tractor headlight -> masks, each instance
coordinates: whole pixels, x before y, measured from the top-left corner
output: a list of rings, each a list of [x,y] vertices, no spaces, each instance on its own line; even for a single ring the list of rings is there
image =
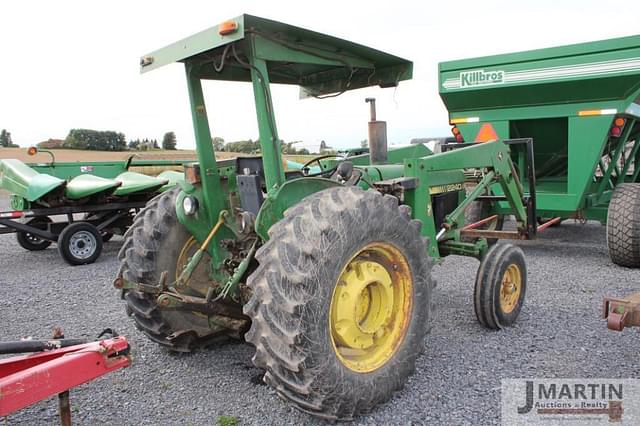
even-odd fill
[[[191,216],[195,214],[197,212],[198,208],[198,201],[195,197],[191,196],[186,196],[183,200],[183,210],[185,214]]]

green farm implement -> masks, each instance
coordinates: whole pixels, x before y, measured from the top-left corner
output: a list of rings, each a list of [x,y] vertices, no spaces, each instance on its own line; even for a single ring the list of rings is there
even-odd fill
[[[121,266],[114,282],[138,328],[153,341],[174,351],[188,351],[226,337],[244,338],[255,346],[254,364],[265,371],[263,380],[298,409],[326,419],[348,419],[371,410],[403,386],[415,367],[432,313],[432,264],[450,253],[478,258],[481,262],[476,278],[474,300],[476,316],[482,325],[493,330],[508,326],[516,320],[525,297],[527,275],[523,252],[511,244],[488,245],[494,231],[482,229],[485,220],[465,224],[465,211],[490,189],[499,188],[505,210],[515,217],[517,229],[500,235],[522,239],[536,236],[533,162],[513,162],[514,152],[532,153],[531,139],[497,141],[433,155],[422,143],[387,151],[386,124],[375,117],[375,106],[370,98],[372,118],[369,124],[369,152],[338,158],[319,158],[297,171],[284,171],[270,83],[300,86],[304,97],[321,98],[368,86],[393,87],[412,76],[412,62],[364,46],[300,28],[244,14],[142,57],[140,64],[142,73],[176,62],[184,63],[197,146],[198,164],[186,165],[184,182],[155,198],[137,215],[120,252]],[[233,166],[215,161],[202,86],[202,80],[248,82],[253,88],[262,157],[241,157]]]
[[[182,161],[140,161],[94,162],[74,162],[64,163],[56,162],[52,155],[52,162],[44,164],[26,164],[16,159],[0,160],[0,188],[10,192],[11,211],[0,211],[0,234],[15,233],[19,244],[30,252],[44,250],[55,242],[63,259],[72,265],[92,263],[100,256],[103,243],[109,240],[114,234],[123,235],[131,224],[135,213],[145,206],[147,201],[161,192],[173,187],[184,178],[184,174],[173,170],[167,170],[154,177],[130,171],[130,166],[182,166]],[[30,153],[36,153],[35,148],[30,148]]]
[[[533,138],[535,150],[535,182],[538,219],[543,222],[553,218],[556,222],[568,218],[597,220],[607,225],[607,240],[611,259],[618,265],[640,268],[640,36],[622,38],[509,54],[440,63],[440,95],[449,111],[454,135],[459,142],[475,144],[491,140],[515,138]],[[504,199],[501,189],[494,186],[484,196],[482,209],[486,215],[504,216],[512,208]],[[525,168],[526,152],[519,146],[510,151],[519,178],[526,186],[528,179]]]

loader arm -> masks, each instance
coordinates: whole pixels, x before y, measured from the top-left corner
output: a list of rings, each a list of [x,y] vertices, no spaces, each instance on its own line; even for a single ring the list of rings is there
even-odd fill
[[[439,172],[463,169],[474,169],[483,176],[471,192],[463,198],[456,208],[447,215],[440,229],[430,229],[427,225],[423,230],[424,235],[437,235],[438,248],[434,243],[430,248],[430,255],[461,254],[482,257],[487,249],[485,238],[529,239],[535,237],[535,187],[531,184],[527,197],[511,159],[510,144],[527,144],[530,160],[528,165],[529,175],[533,175],[532,152],[532,140],[497,141],[470,145],[435,155],[414,159],[405,160],[405,176],[418,178],[418,186],[407,194],[407,203],[412,206],[415,218],[425,223],[433,223],[430,217],[432,213],[431,198],[423,188],[434,186],[430,179]],[[472,201],[489,198],[508,202],[517,223],[517,232],[472,230],[464,222],[464,211]],[[503,194],[497,195],[485,195],[490,187],[498,184]],[[462,235],[482,238],[474,243],[464,243],[459,239]]]

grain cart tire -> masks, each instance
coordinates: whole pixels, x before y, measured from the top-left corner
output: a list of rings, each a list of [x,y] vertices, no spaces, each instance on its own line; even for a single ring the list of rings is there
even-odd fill
[[[492,203],[484,200],[477,200],[471,202],[464,212],[465,218],[465,225],[474,223],[488,217],[493,206]],[[499,231],[503,229],[504,220],[504,216],[500,215],[495,220],[476,229],[483,230]],[[498,238],[487,238],[487,242],[490,246],[498,242]],[[461,241],[468,242],[473,242],[473,238],[465,237]]]
[[[162,272],[167,271],[167,284],[175,281],[178,261],[184,248],[192,239],[186,228],[178,221],[176,210],[176,199],[180,189],[175,188],[159,195],[149,201],[144,209],[136,215],[134,222],[125,234],[123,245],[118,255],[121,265],[118,276],[131,283],[153,285],[158,285]],[[189,311],[171,310],[162,310],[157,304],[156,295],[135,290],[123,290],[122,296],[126,303],[126,313],[133,318],[135,326],[151,340],[172,351],[179,352],[190,352],[201,346],[211,343],[214,339],[206,317]],[[192,275],[192,282],[201,273],[200,268],[206,268],[210,258],[206,254]]]
[[[65,261],[71,265],[81,265],[93,263],[100,255],[103,243],[100,233],[95,226],[86,222],[77,222],[67,225],[59,235],[57,243],[58,249],[61,256]]]
[[[492,246],[483,259],[477,272],[474,293],[474,305],[476,316],[480,324],[489,329],[501,329],[512,325],[516,320],[522,308],[526,292],[527,274],[524,254],[520,248],[511,244],[501,244]]]
[[[16,237],[18,244],[23,248],[30,251],[39,251],[44,250],[50,246],[53,242],[41,238],[28,232],[17,232]],[[32,218],[24,224],[36,227],[40,229],[46,229],[48,223],[51,223],[51,219],[47,217],[41,217],[37,218]]]
[[[640,184],[634,183],[617,185],[608,208],[607,227],[607,243],[611,260],[616,264],[625,267],[636,268],[640,267]]]
[[[268,240],[257,252],[258,267],[247,281],[253,295],[243,309],[253,322],[244,338],[257,348],[252,363],[265,371],[263,381],[275,389],[278,395],[300,410],[321,418],[346,420],[369,411],[376,405],[389,399],[394,391],[401,389],[415,368],[415,361],[423,349],[430,316],[433,281],[431,277],[432,260],[427,255],[427,240],[420,236],[421,222],[411,219],[409,206],[399,206],[396,198],[372,190],[366,191],[356,187],[341,187],[324,190],[309,196],[285,212],[283,219],[271,227]]]

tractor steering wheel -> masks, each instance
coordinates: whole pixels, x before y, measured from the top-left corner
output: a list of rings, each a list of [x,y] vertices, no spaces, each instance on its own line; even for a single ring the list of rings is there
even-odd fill
[[[333,172],[336,168],[329,170],[323,171],[322,168],[321,160],[331,158],[341,158],[344,156],[337,154],[328,154],[326,155],[318,156],[308,161],[301,166],[301,170],[304,175],[304,170],[308,168],[312,164],[317,163],[319,168],[320,168],[320,172],[312,174],[305,174],[305,176],[316,176],[325,174],[329,172]]]

